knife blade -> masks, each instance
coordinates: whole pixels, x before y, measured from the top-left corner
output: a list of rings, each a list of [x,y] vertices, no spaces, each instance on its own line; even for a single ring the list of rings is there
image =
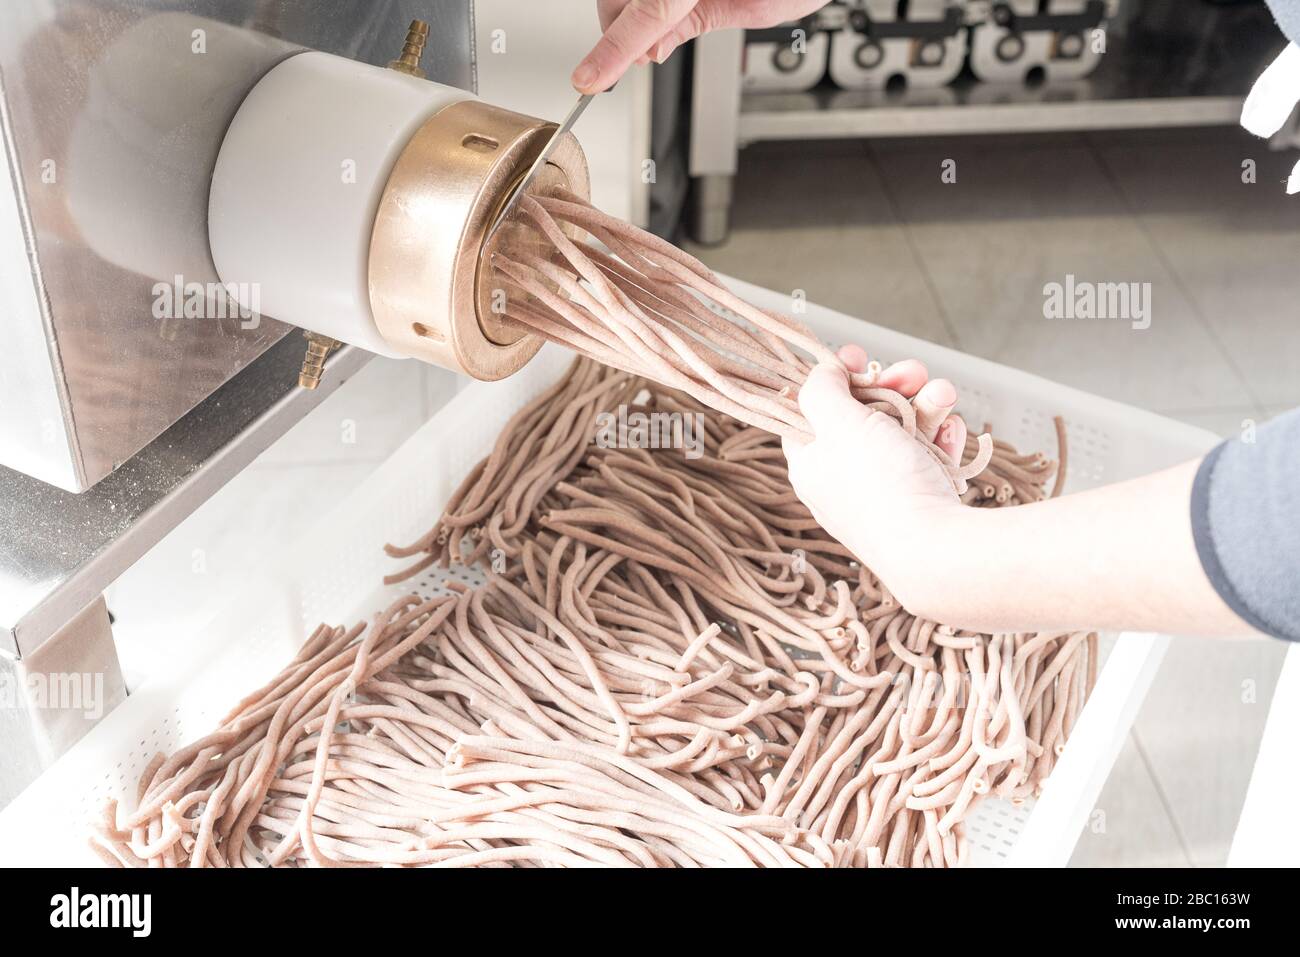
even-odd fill
[[[524,176],[514,187],[487,235],[488,240],[507,219],[531,182],[545,165],[562,138],[572,129],[596,94],[584,94],[579,97],[578,101],[558,127]]]

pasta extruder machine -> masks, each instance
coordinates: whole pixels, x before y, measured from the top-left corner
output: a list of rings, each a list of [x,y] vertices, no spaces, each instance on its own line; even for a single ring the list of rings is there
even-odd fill
[[[33,0],[0,13],[0,142],[8,175],[0,177],[0,300],[6,308],[7,349],[0,359],[0,731],[0,807],[126,696],[102,589],[372,355],[416,357],[485,380],[508,376],[535,355],[541,341],[494,320],[484,264],[491,249],[519,234],[508,224],[492,231],[507,198],[557,128],[553,123],[500,108],[475,96],[473,5],[456,0]],[[528,189],[562,185],[585,198],[589,191],[586,158],[568,133]]]

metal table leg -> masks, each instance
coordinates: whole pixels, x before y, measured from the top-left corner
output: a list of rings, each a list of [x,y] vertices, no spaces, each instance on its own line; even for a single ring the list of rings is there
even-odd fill
[[[9,802],[127,696],[105,603],[100,596],[31,654],[20,658],[0,653],[0,771],[0,808]]]
[[[691,120],[691,134],[689,170],[695,185],[690,222],[692,237],[702,244],[717,244],[725,241],[728,233],[733,179],[738,163],[738,130],[741,94],[741,71],[744,42],[742,30],[724,30],[705,35],[695,40]]]

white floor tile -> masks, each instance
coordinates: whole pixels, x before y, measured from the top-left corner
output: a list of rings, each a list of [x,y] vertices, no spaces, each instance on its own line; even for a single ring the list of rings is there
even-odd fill
[[[1194,410],[1155,410],[1167,416],[1215,433],[1224,438],[1240,437],[1249,423],[1260,424],[1268,416],[1261,408],[1254,406],[1243,406],[1218,409]]]
[[[1294,151],[1273,152],[1265,142],[1235,128],[1203,131],[1169,143],[1127,143],[1117,138],[1098,146],[1098,154],[1181,285],[1240,372],[1250,393],[1260,402],[1300,404],[1300,244],[1300,204],[1287,198],[1282,185],[1297,156]],[[1243,183],[1243,162],[1256,163],[1254,183]]]
[[[1185,867],[1191,864],[1166,810],[1155,782],[1134,741],[1130,735],[1116,760],[1070,860],[1070,865],[1076,867]]]
[[[975,139],[878,153],[891,191],[962,349],[1111,398],[1149,408],[1211,408],[1255,403],[1203,322],[1089,147],[1065,139],[1011,148],[995,140]],[[1138,329],[1124,319],[1049,319],[1043,314],[1048,283],[1065,283],[1068,275],[1082,282],[1150,284],[1150,328]],[[944,185],[938,177],[943,159],[956,161],[957,183]]]
[[[807,300],[936,342],[951,344],[953,340],[865,150],[859,144],[839,143],[832,151],[792,149],[789,144],[768,144],[745,151],[737,179],[733,229],[727,243],[715,248],[688,247],[712,269],[792,295],[800,289]]]
[[[1277,640],[1222,640],[1179,637],[1173,641],[1136,722],[1134,732],[1144,748],[1194,865],[1217,866],[1224,864],[1238,819],[1286,646]]]

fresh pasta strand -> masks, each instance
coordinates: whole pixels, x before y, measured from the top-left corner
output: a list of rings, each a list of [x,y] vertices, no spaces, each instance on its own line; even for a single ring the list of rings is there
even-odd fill
[[[559,342],[582,355],[630,371],[681,392],[715,410],[782,437],[808,442],[812,435],[795,398],[814,361],[840,361],[808,328],[791,317],[753,307],[729,291],[717,276],[692,257],[652,235],[602,213],[572,193],[559,189],[551,196],[521,197],[519,222],[529,226],[553,249],[548,259],[531,252],[498,249],[492,256],[497,278],[508,293],[504,317],[549,340]],[[973,436],[969,462],[955,461],[917,429],[912,403],[897,392],[875,385],[882,364],[873,360],[867,372],[850,374],[851,392],[873,409],[896,418],[945,471],[959,495],[967,492],[969,480],[985,471],[994,451],[990,435]],[[613,251],[611,256],[592,244],[574,241],[562,226],[581,228]]]

